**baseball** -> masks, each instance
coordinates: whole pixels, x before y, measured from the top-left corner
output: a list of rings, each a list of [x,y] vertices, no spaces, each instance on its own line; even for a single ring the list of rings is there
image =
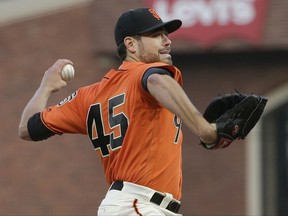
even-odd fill
[[[67,81],[73,78],[74,78],[75,73],[74,68],[71,64],[66,64],[63,68],[60,74],[62,79],[65,81]]]

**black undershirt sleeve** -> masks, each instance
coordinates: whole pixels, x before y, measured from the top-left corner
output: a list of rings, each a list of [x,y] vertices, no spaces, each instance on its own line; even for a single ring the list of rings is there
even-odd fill
[[[40,112],[39,112],[35,114],[28,120],[27,126],[28,130],[30,136],[33,141],[38,141],[46,139],[54,135],[55,135],[55,133],[47,128],[43,123],[41,119]]]
[[[148,92],[147,82],[148,78],[151,74],[156,74],[154,73],[160,74],[164,74],[168,75],[172,77],[171,73],[166,69],[162,68],[149,68],[144,74],[142,78],[142,86],[144,90]]]

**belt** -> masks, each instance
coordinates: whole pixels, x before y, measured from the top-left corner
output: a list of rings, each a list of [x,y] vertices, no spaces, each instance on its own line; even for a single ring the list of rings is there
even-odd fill
[[[163,206],[161,204],[165,197],[166,196],[158,192],[154,192],[149,201],[159,206]],[[181,205],[179,202],[174,199],[172,199],[165,208],[170,211],[175,212],[173,213],[178,213],[179,210]],[[113,182],[109,190],[114,190],[123,191],[121,190],[125,187],[124,184],[126,182],[121,181],[117,181]]]

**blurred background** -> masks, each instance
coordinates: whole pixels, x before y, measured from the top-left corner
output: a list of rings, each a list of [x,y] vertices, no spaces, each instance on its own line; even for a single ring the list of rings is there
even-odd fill
[[[235,92],[254,93],[267,96],[269,100],[263,118],[245,140],[236,141],[229,148],[222,150],[208,151],[200,146],[198,138],[184,127],[183,160],[183,192],[181,213],[185,215],[206,216],[245,215],[249,216],[278,215],[288,215],[288,43],[288,1],[281,0],[122,0],[0,0],[0,107],[1,123],[0,138],[1,142],[0,159],[0,215],[96,215],[97,209],[108,188],[105,181],[100,161],[87,136],[71,135],[56,136],[46,141],[36,143],[23,141],[18,138],[18,126],[22,110],[39,85],[44,72],[59,58],[68,58],[74,62],[76,77],[69,82],[66,88],[54,94],[48,105],[58,103],[81,86],[98,82],[110,68],[117,68],[120,63],[116,56],[116,48],[113,34],[115,22],[120,14],[130,8],[143,7],[153,7],[164,20],[178,18],[183,21],[183,26],[178,32],[171,34],[173,62],[183,73],[185,91],[199,110],[203,112],[210,100],[216,95]]]

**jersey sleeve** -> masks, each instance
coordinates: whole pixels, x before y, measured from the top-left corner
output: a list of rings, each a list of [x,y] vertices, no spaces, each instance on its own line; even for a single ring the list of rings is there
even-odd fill
[[[169,71],[170,75],[177,81],[180,86],[183,86],[183,82],[182,75],[179,69],[174,66],[166,65],[165,66],[161,66],[161,68],[163,68]]]
[[[174,79],[178,82],[181,87],[183,83],[181,72],[175,67],[167,64],[161,63],[150,63],[152,64],[147,64],[141,65],[138,69],[138,73],[136,73],[137,79],[139,80],[138,84],[138,88],[140,89],[141,98],[142,97],[144,102],[145,100],[150,107],[152,107],[158,108],[163,106],[147,91],[147,79],[151,74],[156,73],[162,74],[166,74]],[[145,86],[145,81],[146,83],[146,89]]]
[[[171,76],[170,72],[168,70],[161,68],[149,68],[144,74],[142,78],[142,86],[144,89],[144,90],[148,91],[147,82],[148,79],[150,75],[157,73],[157,74],[161,74]]]
[[[177,81],[180,86],[184,85],[183,84],[182,74],[181,73],[179,69],[174,66],[169,65],[162,63],[150,63],[152,64],[148,64],[148,67],[144,73],[144,76],[142,77],[145,77],[146,72],[150,71],[153,67],[153,70],[158,68],[159,70],[158,74],[159,73],[162,74],[166,73],[162,71],[167,71],[171,77]]]
[[[86,134],[86,118],[85,118],[88,108],[84,106],[86,105],[84,94],[83,96],[84,90],[80,89],[66,98],[58,104],[47,108],[41,113],[41,118],[44,125],[51,131],[57,134],[70,133],[75,133]]]

